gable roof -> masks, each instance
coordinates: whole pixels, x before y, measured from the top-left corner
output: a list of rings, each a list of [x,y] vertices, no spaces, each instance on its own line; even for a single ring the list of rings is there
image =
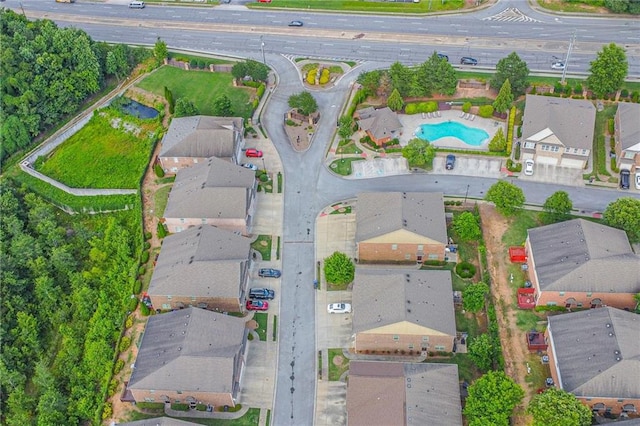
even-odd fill
[[[245,219],[250,206],[251,194],[255,185],[255,172],[245,168],[211,156],[205,163],[195,165],[178,171],[175,182],[171,190],[165,212],[163,217],[176,218],[238,218]]]
[[[353,306],[353,318],[352,325],[354,333],[364,332],[395,324],[404,323],[407,328],[421,327],[417,331],[456,336],[456,327],[453,300],[451,271],[396,269],[381,269],[357,268],[354,281],[352,302]]]
[[[235,142],[237,134],[243,130],[243,119],[238,117],[216,117],[199,115],[197,116],[174,118],[171,122],[169,129],[163,139],[159,157],[187,157],[206,158],[214,156],[221,158],[233,158],[235,150]]]
[[[589,292],[597,292],[636,293],[640,290],[640,257],[633,253],[625,231],[581,219],[567,221],[528,230],[528,236],[539,286],[541,290]],[[616,271],[615,280],[611,276],[611,271]]]
[[[356,216],[356,242],[360,242],[395,231],[403,229],[418,235],[434,240],[443,244],[447,243],[446,223],[444,211],[443,193],[399,192],[378,192],[376,193],[361,193],[357,195]]]
[[[620,137],[619,135],[622,150],[627,150],[636,152],[640,152],[640,104],[633,103],[619,102],[617,113],[619,117],[619,121],[618,123]]]
[[[388,137],[393,137],[392,132],[399,130],[403,127],[398,118],[396,113],[392,111],[388,106],[380,109],[366,108],[358,111],[358,126],[364,131],[369,131],[376,140]]]
[[[245,340],[245,320],[243,319],[192,307],[150,317],[144,332],[135,364],[128,386],[129,389],[155,390],[159,392],[163,390],[174,390],[225,393],[233,393],[235,360],[241,350]]]
[[[130,422],[122,423],[118,423],[118,426],[199,426],[199,424],[168,417],[155,417],[157,418],[144,419]]]
[[[250,239],[210,225],[202,225],[165,237],[149,286],[148,293],[152,295],[178,295],[204,297],[239,297],[240,285],[244,279],[243,275],[251,254]]]
[[[566,147],[588,149],[592,148],[595,125],[595,118],[596,110],[591,101],[531,95],[526,95],[526,103],[523,117],[522,132],[523,140],[529,140],[533,137],[535,141],[561,145]]]
[[[548,330],[561,388],[582,397],[640,398],[640,323],[640,315],[609,307],[605,307],[578,312],[548,317],[549,326]]]
[[[347,423],[351,426],[394,425],[462,425],[458,371],[457,364],[406,363],[367,361],[351,361],[349,367],[349,375],[347,391]]]

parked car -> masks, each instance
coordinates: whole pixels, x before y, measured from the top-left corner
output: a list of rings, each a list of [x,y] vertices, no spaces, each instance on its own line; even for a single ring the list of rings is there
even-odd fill
[[[241,164],[242,167],[255,171],[259,170],[257,169],[259,168],[255,165],[251,163],[245,163]]]
[[[470,57],[462,57],[460,61],[460,64],[465,65],[473,65],[473,66],[477,65],[478,61],[474,58]]]
[[[621,170],[620,173],[620,188],[623,189],[629,189],[630,187],[630,171],[628,170]]]
[[[271,0],[258,0],[258,2],[266,3],[270,3],[273,1]]]
[[[524,174],[528,176],[532,176],[534,172],[533,168],[534,166],[534,160],[530,159],[526,159],[525,162]]]
[[[637,171],[635,177],[635,185],[636,189],[640,190],[640,171]]]
[[[268,268],[262,268],[261,270],[260,268],[258,275],[261,277],[275,278],[279,278],[281,275],[281,271],[276,269]]]
[[[338,313],[338,314],[342,314],[351,313],[351,304],[345,303],[331,303],[333,304],[329,304],[327,309],[329,314]]]
[[[448,63],[449,59],[448,55],[441,53],[437,53],[438,58],[446,60]]]
[[[267,288],[251,288],[249,292],[249,297],[252,299],[266,299],[270,300],[274,299],[275,295],[275,291]]]
[[[247,300],[246,303],[246,309],[249,310],[258,310],[262,311],[267,310],[269,305],[268,302],[260,300]]]
[[[451,154],[450,154],[446,156],[446,164],[445,166],[447,170],[451,170],[454,168],[456,157],[455,159],[455,155]]]
[[[294,21],[289,22],[288,26],[293,27],[301,27],[303,26],[303,22],[298,20],[294,20]]]
[[[250,149],[246,149],[245,153],[246,157],[249,157],[260,158],[263,156],[263,152],[260,150],[259,150],[252,148],[248,148]]]
[[[551,65],[551,69],[558,70],[563,70],[565,69],[565,65],[564,62],[558,61],[556,62],[555,62]]]

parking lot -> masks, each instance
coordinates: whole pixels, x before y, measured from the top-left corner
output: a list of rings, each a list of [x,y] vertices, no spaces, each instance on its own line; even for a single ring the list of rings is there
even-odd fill
[[[527,176],[522,172],[518,178],[527,181],[531,181],[552,183],[560,185],[579,186],[584,186],[583,170],[578,168],[564,167],[536,162],[533,167],[533,175]]]
[[[433,173],[440,174],[450,174],[470,176],[498,178],[501,177],[501,172],[505,158],[490,157],[470,156],[455,154],[456,160],[453,170],[446,170],[445,163],[446,154],[436,156],[433,161]]]

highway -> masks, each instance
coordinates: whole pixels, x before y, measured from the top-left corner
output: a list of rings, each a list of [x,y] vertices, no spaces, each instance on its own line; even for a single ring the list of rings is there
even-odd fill
[[[460,56],[473,56],[479,60],[479,68],[490,68],[511,51],[516,51],[532,70],[548,72],[554,56],[564,57],[572,33],[576,33],[576,45],[568,70],[584,73],[602,45],[613,41],[627,48],[631,76],[640,77],[640,23],[636,20],[559,17],[531,10],[525,1],[500,1],[491,7],[475,13],[431,17],[314,13],[303,11],[247,10],[233,3],[215,8],[158,6],[151,5],[141,10],[130,10],[123,1],[92,3],[79,0],[74,4],[59,4],[49,0],[32,0],[21,5],[17,0],[7,0],[4,5],[34,18],[47,17],[60,25],[81,28],[96,40],[120,43],[152,45],[159,36],[173,49],[183,49],[262,60],[261,45],[263,41],[266,61],[278,75],[279,83],[262,115],[262,123],[282,159],[285,179],[284,208],[282,301],[279,318],[279,347],[276,392],[274,397],[273,424],[297,426],[313,424],[318,356],[315,348],[314,235],[315,219],[320,209],[333,202],[354,197],[360,191],[440,191],[446,194],[463,196],[468,189],[469,198],[481,198],[496,180],[431,174],[408,175],[360,180],[347,180],[333,175],[324,168],[322,162],[350,84],[361,71],[386,67],[395,61],[411,64],[421,63],[434,51],[447,53],[455,65]],[[282,120],[289,96],[304,90],[297,71],[287,56],[334,58],[362,61],[353,71],[348,73],[330,90],[314,92],[322,117],[311,148],[303,153],[293,152],[285,135]],[[602,211],[608,203],[623,195],[639,196],[631,192],[579,187],[569,187],[514,180],[525,192],[528,203],[540,204],[555,191],[562,189],[569,193],[575,208],[589,212]],[[285,24],[294,19],[304,20],[303,28],[290,28]],[[502,13],[516,6],[523,16]]]

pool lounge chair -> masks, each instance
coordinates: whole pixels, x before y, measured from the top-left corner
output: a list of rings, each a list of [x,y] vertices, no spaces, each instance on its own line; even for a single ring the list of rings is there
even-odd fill
[[[466,112],[462,118],[466,120],[469,118],[469,114],[467,113]]]
[[[433,118],[432,114],[429,112],[428,111],[427,116],[429,119]]]
[[[463,110],[460,115],[460,118],[464,118],[465,113]]]
[[[441,116],[441,114],[439,110],[435,112],[437,113],[436,114],[439,119]]]
[[[473,121],[474,120],[476,116],[475,115],[471,115],[470,121]]]

